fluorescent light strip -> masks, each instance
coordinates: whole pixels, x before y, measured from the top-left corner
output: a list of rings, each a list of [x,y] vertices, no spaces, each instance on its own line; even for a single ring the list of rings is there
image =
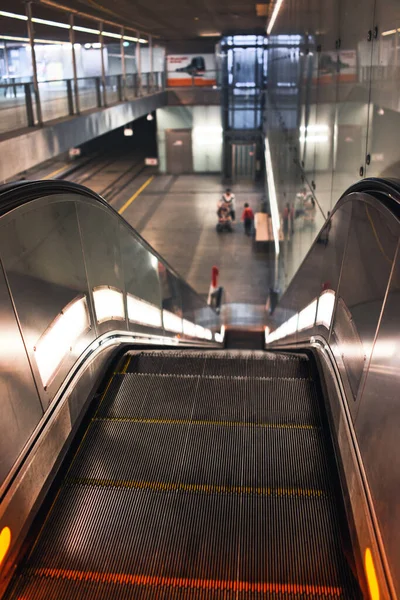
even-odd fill
[[[267,29],[267,35],[270,35],[274,25],[280,9],[283,2],[283,0],[277,0],[269,23]]]
[[[267,344],[292,334],[296,333],[297,329],[298,319],[299,315],[297,313],[288,320],[286,321],[280,326],[266,337],[266,342]]]
[[[55,27],[66,29],[70,29],[72,27],[68,24],[63,23],[59,22],[56,22],[49,20],[42,19],[34,17],[32,17],[32,22]]]
[[[76,31],[87,33],[95,34],[98,35],[100,34],[100,30],[90,28],[74,25],[73,28]]]
[[[122,36],[123,35],[110,32],[103,31],[103,35],[104,37],[108,37],[118,39],[122,39]]]
[[[18,14],[0,10],[0,16],[17,19],[20,20],[27,21],[28,19],[28,17],[26,15]]]
[[[265,158],[267,174],[267,179],[269,194],[270,207],[271,209],[272,225],[276,255],[279,255],[280,250],[279,243],[279,238],[280,220],[275,186],[271,155],[268,137],[265,137]]]
[[[316,317],[317,299],[313,301],[299,313],[299,315],[297,331],[301,331],[309,328],[314,326],[315,321]]]
[[[335,302],[335,292],[332,290],[328,290],[323,292],[319,298],[318,303],[316,322],[316,325],[321,325],[325,327],[329,330],[331,325]]]
[[[382,36],[386,36],[395,34],[396,33],[396,29],[392,29],[394,30],[389,30],[382,32]]]
[[[33,17],[32,18],[32,22],[49,26],[67,29],[71,28],[69,24]],[[28,20],[28,16],[24,15],[5,11],[0,11],[0,16],[26,21]],[[76,25],[71,27],[76,31],[98,35],[100,34],[100,30],[90,28]],[[138,42],[142,44],[147,44],[148,40],[142,38],[138,39],[137,37],[124,36],[123,39],[129,41]],[[111,32],[103,31],[103,36],[117,39],[121,39],[122,35]],[[14,38],[6,36],[1,36],[2,39],[12,39],[19,42],[22,38]]]
[[[196,325],[196,337],[203,339],[210,340],[212,340],[212,331],[199,325]]]
[[[130,294],[127,294],[127,298],[128,318],[130,322],[132,322],[148,326],[161,328],[162,326],[161,310],[157,307]]]
[[[183,333],[188,336],[192,337],[196,337],[196,325],[189,321],[185,319],[183,319]]]
[[[122,291],[105,286],[100,286],[93,289],[94,302],[97,321],[99,323],[109,320],[125,320],[125,311]]]
[[[65,307],[43,334],[35,346],[35,357],[41,379],[44,387],[48,385],[65,357],[72,351],[74,345],[78,339],[90,326],[90,322],[87,308],[86,297],[79,297]]]
[[[182,318],[181,317],[170,312],[166,310],[163,310],[163,323],[165,331],[181,334],[183,330]]]
[[[35,37],[34,42],[36,44],[40,44],[61,45],[70,45],[70,43],[68,42],[54,40],[36,39]],[[14,36],[0,35],[0,39],[4,39],[5,40],[22,42],[28,44],[29,44],[29,38]]]

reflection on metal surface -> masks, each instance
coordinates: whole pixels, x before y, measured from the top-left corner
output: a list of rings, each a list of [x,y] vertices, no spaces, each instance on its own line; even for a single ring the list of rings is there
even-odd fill
[[[131,294],[127,294],[127,301],[128,317],[129,321],[153,327],[162,327],[161,310],[157,307],[137,298]]]
[[[11,532],[10,528],[6,526],[1,530],[0,537],[0,566],[3,561],[7,553],[11,543]]]
[[[74,300],[64,309],[60,313],[43,334],[34,348],[36,361],[42,382],[45,388],[54,375],[66,355],[71,352],[75,343],[84,332],[90,328],[90,321],[87,307],[86,296]]]
[[[99,323],[109,320],[125,320],[125,315],[123,295],[122,291],[106,286],[100,286],[93,289],[93,294],[96,316],[98,323]]]
[[[183,330],[182,319],[181,317],[170,312],[166,310],[163,310],[163,319],[164,329],[169,332],[176,333],[182,333]]]
[[[370,595],[371,600],[380,600],[380,595],[378,582],[377,580],[375,568],[370,548],[367,548],[365,552],[365,568],[367,579]]]
[[[282,4],[284,0],[277,0],[276,4],[275,4],[273,12],[267,28],[267,35],[270,35],[274,25],[279,12]]]
[[[352,313],[342,297],[339,297],[336,308],[333,327],[333,333],[337,346],[342,358],[346,372],[352,391],[355,400],[357,396],[366,358],[365,349],[359,334],[356,323],[352,317]]]
[[[332,290],[325,290],[321,295],[318,301],[318,305],[316,321],[316,325],[321,325],[325,327],[329,330],[331,325],[335,302],[335,292]]]
[[[275,249],[275,254],[279,255],[280,250],[279,243],[279,238],[280,220],[276,192],[274,174],[272,163],[270,147],[268,137],[265,137],[265,161],[267,173],[267,180],[272,221],[274,239]]]

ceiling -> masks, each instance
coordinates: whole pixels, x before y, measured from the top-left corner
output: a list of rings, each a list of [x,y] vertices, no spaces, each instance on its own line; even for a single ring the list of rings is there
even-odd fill
[[[53,0],[53,4],[62,5],[104,19],[138,29],[143,32],[147,32],[164,40],[177,40],[198,38],[205,34],[220,34],[232,33],[261,32],[265,31],[266,15],[269,9],[269,0],[202,0],[168,0],[164,2],[159,0],[96,0]],[[2,0],[6,4],[10,0]]]

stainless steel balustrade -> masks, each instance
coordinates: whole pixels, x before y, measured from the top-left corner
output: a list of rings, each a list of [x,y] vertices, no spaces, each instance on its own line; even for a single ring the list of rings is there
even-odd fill
[[[10,186],[0,193],[0,326],[1,330],[0,361],[1,378],[0,383],[1,404],[0,435],[0,489],[3,497],[33,437],[38,434],[41,424],[63,399],[61,395],[77,371],[88,369],[94,378],[96,368],[86,366],[103,350],[141,343],[172,346],[187,345],[219,347],[214,338],[221,328],[219,317],[194,290],[175,273],[106,202],[85,188],[67,183],[38,182]],[[72,427],[81,412],[85,397],[74,392],[69,398],[69,420]]]
[[[369,526],[373,532],[375,559],[379,562],[392,597],[400,593],[400,454],[399,450],[400,412],[400,253],[400,181],[366,179],[349,189],[339,201],[280,301],[274,313],[277,328],[266,335],[266,348],[310,349],[320,357],[322,370],[331,370],[337,377],[336,391],[328,386],[327,393],[330,399],[332,422],[338,437],[338,450],[347,482],[352,513],[359,543],[368,539],[365,515],[370,515]]]

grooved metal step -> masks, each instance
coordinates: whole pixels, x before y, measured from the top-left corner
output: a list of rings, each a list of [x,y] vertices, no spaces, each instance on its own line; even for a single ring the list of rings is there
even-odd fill
[[[217,353],[213,352],[202,353],[190,351],[182,352],[172,352],[167,355],[157,352],[147,351],[133,355],[127,369],[128,373],[146,373],[229,376],[304,378],[310,378],[310,365],[307,357],[300,355],[290,355],[267,353],[235,352],[237,353],[221,352]]]
[[[121,599],[163,598],[245,600],[265,598],[293,599],[316,598],[340,598],[355,600],[361,597],[341,549],[342,525],[337,508],[341,501],[330,440],[324,425],[323,410],[307,357],[251,354],[161,353],[157,351],[135,354],[123,362],[122,372],[113,374],[63,480],[61,487],[36,541],[14,577],[6,600]]]

